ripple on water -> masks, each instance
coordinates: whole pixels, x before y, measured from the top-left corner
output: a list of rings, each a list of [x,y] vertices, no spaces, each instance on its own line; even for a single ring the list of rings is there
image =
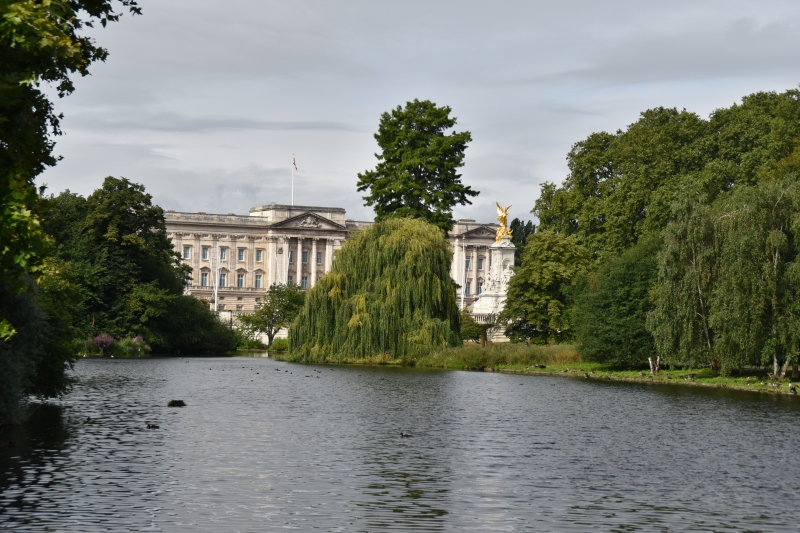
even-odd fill
[[[592,382],[562,378],[388,368],[300,367],[264,359],[216,359],[80,360],[75,369],[79,382],[74,392],[56,405],[37,405],[26,425],[0,437],[0,529],[12,531],[272,531],[289,529],[331,531],[797,531],[792,516],[800,489],[800,461],[794,447],[799,409],[797,400],[723,391]],[[186,408],[167,408],[168,399],[185,399]]]

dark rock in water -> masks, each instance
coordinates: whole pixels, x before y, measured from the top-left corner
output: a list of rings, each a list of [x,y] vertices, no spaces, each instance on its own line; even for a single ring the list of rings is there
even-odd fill
[[[168,407],[185,407],[186,405],[185,401],[179,400],[170,400],[168,404]]]

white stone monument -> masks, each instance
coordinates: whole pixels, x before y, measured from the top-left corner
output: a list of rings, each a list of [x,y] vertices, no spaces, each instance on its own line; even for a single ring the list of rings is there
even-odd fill
[[[511,232],[507,226],[507,216],[510,206],[503,208],[497,203],[498,217],[501,226],[497,231],[496,241],[490,248],[490,266],[488,275],[483,284],[482,292],[473,306],[472,315],[478,323],[494,325],[497,317],[503,309],[507,296],[509,282],[513,274],[514,264],[515,246],[511,241]],[[507,340],[501,333],[494,331],[488,334],[490,340]]]
[[[495,242],[490,248],[490,267],[488,275],[483,284],[482,292],[473,306],[472,313],[476,318],[480,315],[498,315],[503,309],[507,295],[509,280],[513,275],[515,247],[506,234],[499,242]]]

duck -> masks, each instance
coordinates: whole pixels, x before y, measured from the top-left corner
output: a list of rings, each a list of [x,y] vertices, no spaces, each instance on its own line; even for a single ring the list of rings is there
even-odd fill
[[[159,429],[161,428],[157,425],[148,423],[147,425],[147,429]]]
[[[796,387],[794,383],[790,383],[789,386],[789,392],[792,394],[796,394]]]
[[[402,438],[408,438],[413,436],[409,433],[405,433],[401,431],[400,436]]]
[[[590,378],[589,374],[584,372],[584,376],[587,380],[588,379]]]

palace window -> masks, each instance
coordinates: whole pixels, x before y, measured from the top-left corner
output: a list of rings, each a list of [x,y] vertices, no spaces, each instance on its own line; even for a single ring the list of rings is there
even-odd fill
[[[209,248],[207,247],[202,247],[202,259],[207,260],[209,259]]]
[[[226,260],[227,256],[227,248],[221,248],[220,251],[220,259],[222,260]]]
[[[471,294],[470,289],[470,282],[467,282],[465,285],[465,295],[469,296]]]
[[[225,287],[226,285],[226,275],[225,273],[221,273],[219,279],[219,286],[221,287]]]
[[[302,260],[303,264],[307,264],[309,259],[309,252],[305,251],[303,251],[302,254]]]
[[[217,299],[221,300],[225,300],[225,297],[223,296],[219,296],[219,298]]]
[[[189,246],[184,246],[183,249],[183,258],[186,259],[190,259],[191,247]]]
[[[308,277],[306,276],[302,276],[301,281],[301,288],[303,289],[307,289],[308,287]]]
[[[243,305],[236,305],[236,310],[239,311],[243,309]]]
[[[471,267],[471,258],[466,258],[466,264],[465,262],[466,268],[466,270],[469,271]]]
[[[202,273],[201,274],[201,286],[204,287],[208,286],[208,273],[204,272]]]
[[[243,297],[239,296],[238,298],[237,296],[237,301],[242,301],[243,299]]]
[[[218,304],[218,308],[219,310],[223,310],[225,309],[225,305],[223,304],[219,305]]]
[[[289,251],[288,254],[288,259],[289,263],[293,263],[294,255],[293,251]]]
[[[287,281],[288,285],[289,284],[293,283],[293,276],[291,275],[289,275]]]
[[[237,256],[238,261],[244,261],[245,249],[241,248],[239,248],[238,251],[238,258]]]
[[[262,288],[262,275],[258,274],[255,277],[255,288]]]
[[[478,270],[483,270],[484,266],[484,259],[478,259]]]
[[[257,250],[256,251],[256,262],[261,262],[263,259],[263,250],[259,250],[261,249]]]
[[[317,252],[316,257],[316,263],[319,264],[317,265],[322,264],[322,256],[323,256],[322,252]]]
[[[478,283],[477,288],[477,295],[478,295],[482,294],[482,283]]]
[[[244,274],[239,273],[238,275],[237,273],[237,287],[241,288],[244,287]]]

